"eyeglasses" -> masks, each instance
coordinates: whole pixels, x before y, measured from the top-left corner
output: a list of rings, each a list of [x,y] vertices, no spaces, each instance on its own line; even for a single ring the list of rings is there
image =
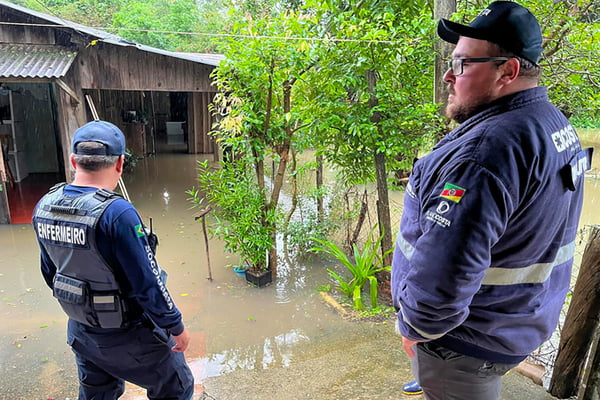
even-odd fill
[[[462,75],[464,71],[463,67],[465,63],[481,63],[493,61],[506,61],[510,59],[507,57],[486,57],[482,58],[451,58],[448,62],[448,67],[452,72],[453,75],[456,76]]]

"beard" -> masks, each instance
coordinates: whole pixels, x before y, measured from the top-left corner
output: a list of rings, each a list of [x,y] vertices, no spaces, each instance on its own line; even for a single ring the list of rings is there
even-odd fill
[[[458,101],[455,100],[449,101],[446,107],[446,116],[460,124],[461,124],[487,107],[493,100],[492,96],[488,93],[484,93],[476,97],[468,100]],[[448,94],[454,94],[453,87],[448,87]]]

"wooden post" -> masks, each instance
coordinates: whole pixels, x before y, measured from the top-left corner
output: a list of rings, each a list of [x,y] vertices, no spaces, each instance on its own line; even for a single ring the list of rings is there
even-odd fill
[[[579,391],[578,400],[596,400],[600,398],[600,359],[599,332],[597,329],[594,340],[594,344],[590,356],[590,360],[586,369],[586,373],[584,379],[584,383]]]
[[[557,356],[554,366],[549,391],[554,396],[560,398],[566,398],[576,395],[581,382],[585,363],[593,340],[594,333],[597,327],[600,316],[600,226],[592,226],[588,242],[586,246],[573,295],[564,326],[561,332],[561,337]],[[598,369],[594,373],[599,374]]]
[[[10,216],[10,211],[5,181],[0,179],[0,224],[10,224],[11,221]],[[1,157],[1,151],[0,154]]]
[[[196,221],[202,217],[202,225],[204,237],[206,252],[207,255],[208,275],[207,279],[211,281],[213,280],[212,273],[209,251],[209,244],[206,226],[206,216],[212,209],[211,205],[205,209],[201,211],[201,213],[197,216],[195,218]]]
[[[318,223],[322,223],[324,221],[325,215],[324,201],[324,197],[321,190],[324,184],[324,160],[323,155],[317,155],[316,158],[317,165],[316,174],[316,186],[318,194],[317,199],[317,219]]]
[[[7,159],[6,161],[3,155],[4,149],[2,141],[2,137],[0,137],[0,224],[10,224],[10,209],[8,199],[7,188],[8,190],[7,184],[9,184],[11,188],[14,184],[14,179],[10,171],[10,166]]]

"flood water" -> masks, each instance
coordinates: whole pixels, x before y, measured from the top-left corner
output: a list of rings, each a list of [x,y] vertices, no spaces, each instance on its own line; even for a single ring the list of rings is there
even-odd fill
[[[157,256],[160,265],[169,272],[168,286],[193,337],[191,348],[186,354],[197,381],[243,369],[268,369],[289,365],[298,355],[295,348],[304,343],[350,328],[351,324],[342,320],[326,306],[316,288],[328,282],[325,266],[296,261],[292,268],[281,262],[278,279],[271,285],[260,289],[248,285],[243,276],[238,275],[228,266],[238,264],[238,257],[225,253],[221,242],[211,239],[209,249],[213,281],[208,280],[209,273],[201,223],[193,221],[197,211],[191,209],[185,191],[195,184],[196,164],[200,156],[173,154],[142,159],[131,177],[125,175],[124,182],[132,201],[147,224],[152,217],[154,229],[160,240]],[[77,397],[77,375],[72,354],[65,340],[66,318],[39,273],[39,255],[32,228],[28,225],[0,225],[0,399],[73,399]],[[145,398],[129,386],[129,399]]]
[[[209,274],[201,224],[193,220],[198,211],[191,209],[185,191],[195,184],[196,162],[203,159],[200,155],[166,154],[141,160],[133,174],[124,178],[129,196],[147,224],[150,217],[160,240],[157,256],[160,265],[169,272],[168,287],[192,334],[192,346],[186,354],[199,387],[204,384],[210,395],[212,379],[239,371],[260,371],[282,369],[305,368],[303,363],[328,348],[343,353],[362,345],[367,346],[383,332],[387,335],[393,330],[390,326],[357,323],[344,320],[324,303],[316,288],[329,282],[324,261],[293,260],[280,263],[279,276],[272,285],[260,289],[250,286],[227,265],[237,265],[238,258],[224,251],[222,243],[210,240],[210,256],[213,281],[207,279]],[[39,273],[39,255],[32,228],[28,225],[0,225],[0,400],[45,399],[61,400],[77,398],[77,374],[72,353],[65,342],[66,318]],[[356,357],[373,370],[386,367],[392,374],[388,379],[399,373],[410,377],[407,361],[400,365],[401,350],[398,345],[393,350],[363,351]],[[587,178],[585,206],[582,224],[600,224],[600,213],[596,212],[600,194],[599,179]],[[125,399],[144,399],[144,393],[130,384]],[[321,375],[325,378],[342,365],[331,365]],[[397,388],[404,378],[398,382],[385,382],[381,384]],[[278,398],[267,395],[263,397],[243,396],[239,399]],[[345,387],[341,382],[330,382],[331,386]],[[230,394],[219,400],[236,398]],[[371,398],[389,398],[381,394]],[[383,353],[388,357],[383,360],[379,358]],[[305,387],[316,382],[304,382]]]

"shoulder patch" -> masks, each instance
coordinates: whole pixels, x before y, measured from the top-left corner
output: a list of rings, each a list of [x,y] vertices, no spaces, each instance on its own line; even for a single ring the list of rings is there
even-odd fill
[[[138,237],[142,237],[145,236],[145,232],[143,227],[142,224],[139,224],[135,226],[135,230]]]
[[[456,185],[449,183],[445,183],[444,187],[440,195],[442,197],[457,203],[462,199],[466,191],[467,190]]]

